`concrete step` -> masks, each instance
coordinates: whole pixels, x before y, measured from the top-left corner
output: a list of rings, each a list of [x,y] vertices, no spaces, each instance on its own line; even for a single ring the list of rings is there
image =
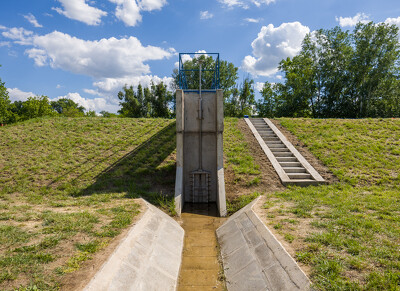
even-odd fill
[[[307,173],[306,169],[302,167],[288,167],[284,168],[284,170],[286,173]]]
[[[290,152],[275,152],[274,154],[276,158],[279,157],[294,157],[294,155]]]
[[[311,177],[311,175],[307,173],[288,173],[289,178],[292,179],[310,179]]]
[[[295,157],[276,157],[277,161],[280,162],[298,162],[297,158]]]
[[[286,146],[282,143],[280,144],[269,144],[268,147],[271,148],[286,148]]]
[[[277,152],[289,152],[291,151],[287,148],[270,148],[271,152],[275,154]]]
[[[279,164],[283,167],[281,168],[294,167],[301,167],[301,163],[299,162],[279,162]]]
[[[268,146],[271,144],[271,145],[274,144],[282,144],[283,146],[283,143],[279,140],[275,140],[277,141],[265,141]]]
[[[266,142],[271,141],[280,141],[279,137],[275,136],[276,137],[268,137],[264,138],[265,143]]]

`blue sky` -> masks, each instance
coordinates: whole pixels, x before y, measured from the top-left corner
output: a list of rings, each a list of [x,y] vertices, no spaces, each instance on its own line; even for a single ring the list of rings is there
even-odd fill
[[[133,85],[164,81],[169,83],[180,52],[219,52],[222,59],[233,63],[240,68],[240,80],[249,74],[256,81],[256,89],[265,81],[280,82],[276,67],[281,59],[294,56],[300,49],[301,41],[306,34],[320,28],[328,29],[338,25],[351,30],[358,21],[386,22],[400,26],[400,3],[396,0],[335,0],[148,0],[3,0],[0,16],[0,77],[6,84],[11,100],[24,100],[31,95],[45,95],[53,100],[64,97],[70,98],[91,110],[116,112],[119,108],[117,94],[124,84]]]

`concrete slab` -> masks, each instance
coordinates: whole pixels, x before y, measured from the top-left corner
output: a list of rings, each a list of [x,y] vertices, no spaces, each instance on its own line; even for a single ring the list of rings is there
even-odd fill
[[[294,260],[287,252],[276,238],[263,223],[253,210],[253,206],[257,203],[257,199],[239,211],[232,216],[216,231],[221,250],[222,257],[228,290],[310,290],[310,281]]]
[[[140,221],[135,224],[130,230],[127,235],[85,288],[84,291],[121,290],[176,290],[181,262],[184,236],[184,231],[180,225],[165,213],[145,201],[147,209]]]

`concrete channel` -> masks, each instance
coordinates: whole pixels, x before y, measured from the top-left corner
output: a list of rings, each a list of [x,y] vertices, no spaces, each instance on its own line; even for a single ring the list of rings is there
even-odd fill
[[[178,288],[179,291],[194,290],[225,290],[224,283],[219,279],[219,275],[222,274],[222,265],[218,258],[219,254],[219,249],[216,234],[216,230],[226,218],[217,217],[218,213],[216,204],[185,204],[184,210],[181,216],[183,229],[185,230],[185,234]]]

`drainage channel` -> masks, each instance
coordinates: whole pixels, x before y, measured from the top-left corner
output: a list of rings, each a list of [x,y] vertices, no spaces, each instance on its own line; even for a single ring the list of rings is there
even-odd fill
[[[222,268],[218,259],[219,252],[216,235],[216,230],[225,219],[216,216],[218,212],[215,204],[185,204],[181,217],[183,223],[182,226],[185,231],[184,244],[178,287],[179,291],[190,290],[224,290],[224,283],[219,280],[219,275]]]

